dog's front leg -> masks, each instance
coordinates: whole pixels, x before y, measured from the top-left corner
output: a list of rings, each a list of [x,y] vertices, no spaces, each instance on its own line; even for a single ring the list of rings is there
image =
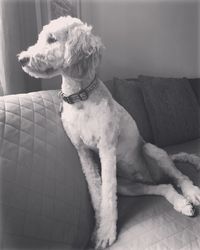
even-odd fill
[[[101,179],[98,171],[98,167],[96,163],[94,162],[93,157],[91,151],[87,148],[83,146],[77,148],[83,171],[83,172],[85,175],[91,197],[93,207],[95,211],[96,223],[96,229],[99,225],[100,215],[101,192]]]
[[[97,232],[96,247],[97,249],[101,249],[111,245],[115,241],[116,237],[117,210],[117,198],[116,194],[117,190],[116,171],[116,147],[105,147],[105,145],[99,148],[99,152],[101,163],[102,188],[102,195],[100,213],[100,224]]]

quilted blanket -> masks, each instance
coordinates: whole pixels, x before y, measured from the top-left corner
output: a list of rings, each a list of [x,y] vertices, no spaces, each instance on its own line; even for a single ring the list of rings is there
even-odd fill
[[[108,250],[187,250],[200,250],[200,208],[196,207],[197,217],[187,217],[175,211],[171,205],[164,198],[152,196],[144,196],[142,197],[136,197],[132,198],[122,197],[119,198],[119,220],[118,222],[119,234],[117,242]],[[183,151],[200,155],[200,139],[198,139],[184,144],[168,147],[167,151],[171,153],[175,153]],[[200,173],[198,173],[190,164],[176,164],[180,170],[189,176],[193,180],[195,184],[200,186]]]
[[[86,183],[80,165],[76,152],[64,131],[58,111],[59,107],[59,100],[57,96],[57,91],[42,91],[32,93],[7,96],[0,98],[0,249],[81,249],[85,247],[90,236],[93,224],[93,212],[91,206]]]

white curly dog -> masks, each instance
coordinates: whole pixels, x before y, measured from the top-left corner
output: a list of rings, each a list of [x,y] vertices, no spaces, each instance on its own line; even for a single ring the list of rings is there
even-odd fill
[[[162,195],[173,205],[174,209],[188,216],[192,216],[194,212],[193,205],[200,205],[200,189],[193,185],[192,181],[175,167],[173,161],[178,160],[192,163],[200,170],[200,160],[197,156],[184,153],[170,156],[163,150],[143,140],[139,133],[135,122],[126,110],[115,101],[103,83],[96,75],[97,69],[100,63],[103,47],[102,41],[91,33],[92,28],[77,18],[66,16],[52,21],[44,27],[39,36],[37,43],[19,54],[19,60],[24,71],[34,77],[49,78],[58,75],[62,75],[62,90],[61,95],[63,102],[62,121],[66,132],[77,150],[88,185],[96,217],[95,239],[97,248],[104,248],[111,245],[116,240],[117,204],[117,193],[130,196],[147,195]],[[171,184],[163,184],[163,176],[169,176],[181,190],[183,194],[179,194]],[[101,163],[101,175],[92,155],[91,150],[98,152]]]

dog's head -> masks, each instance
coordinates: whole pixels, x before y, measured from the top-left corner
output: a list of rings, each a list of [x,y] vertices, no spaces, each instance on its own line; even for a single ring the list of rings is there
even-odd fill
[[[82,77],[90,71],[94,71],[99,64],[101,57],[103,46],[100,39],[91,33],[92,27],[87,25],[77,18],[67,16],[52,20],[49,24],[44,26],[43,29],[39,35],[37,43],[33,46],[29,47],[27,51],[23,51],[18,55],[18,59],[21,64],[24,71],[32,76],[39,78],[49,78],[61,74],[67,74],[72,77]]]

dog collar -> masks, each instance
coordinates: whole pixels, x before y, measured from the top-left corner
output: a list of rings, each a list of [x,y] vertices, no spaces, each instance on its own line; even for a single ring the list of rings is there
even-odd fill
[[[89,93],[93,91],[96,87],[98,82],[96,79],[96,74],[94,78],[92,81],[86,88],[81,90],[77,93],[75,93],[71,95],[67,96],[62,92],[62,90],[58,93],[59,97],[61,97],[63,100],[64,101],[70,104],[74,104],[74,103],[82,101],[86,101],[88,99],[89,95]]]

